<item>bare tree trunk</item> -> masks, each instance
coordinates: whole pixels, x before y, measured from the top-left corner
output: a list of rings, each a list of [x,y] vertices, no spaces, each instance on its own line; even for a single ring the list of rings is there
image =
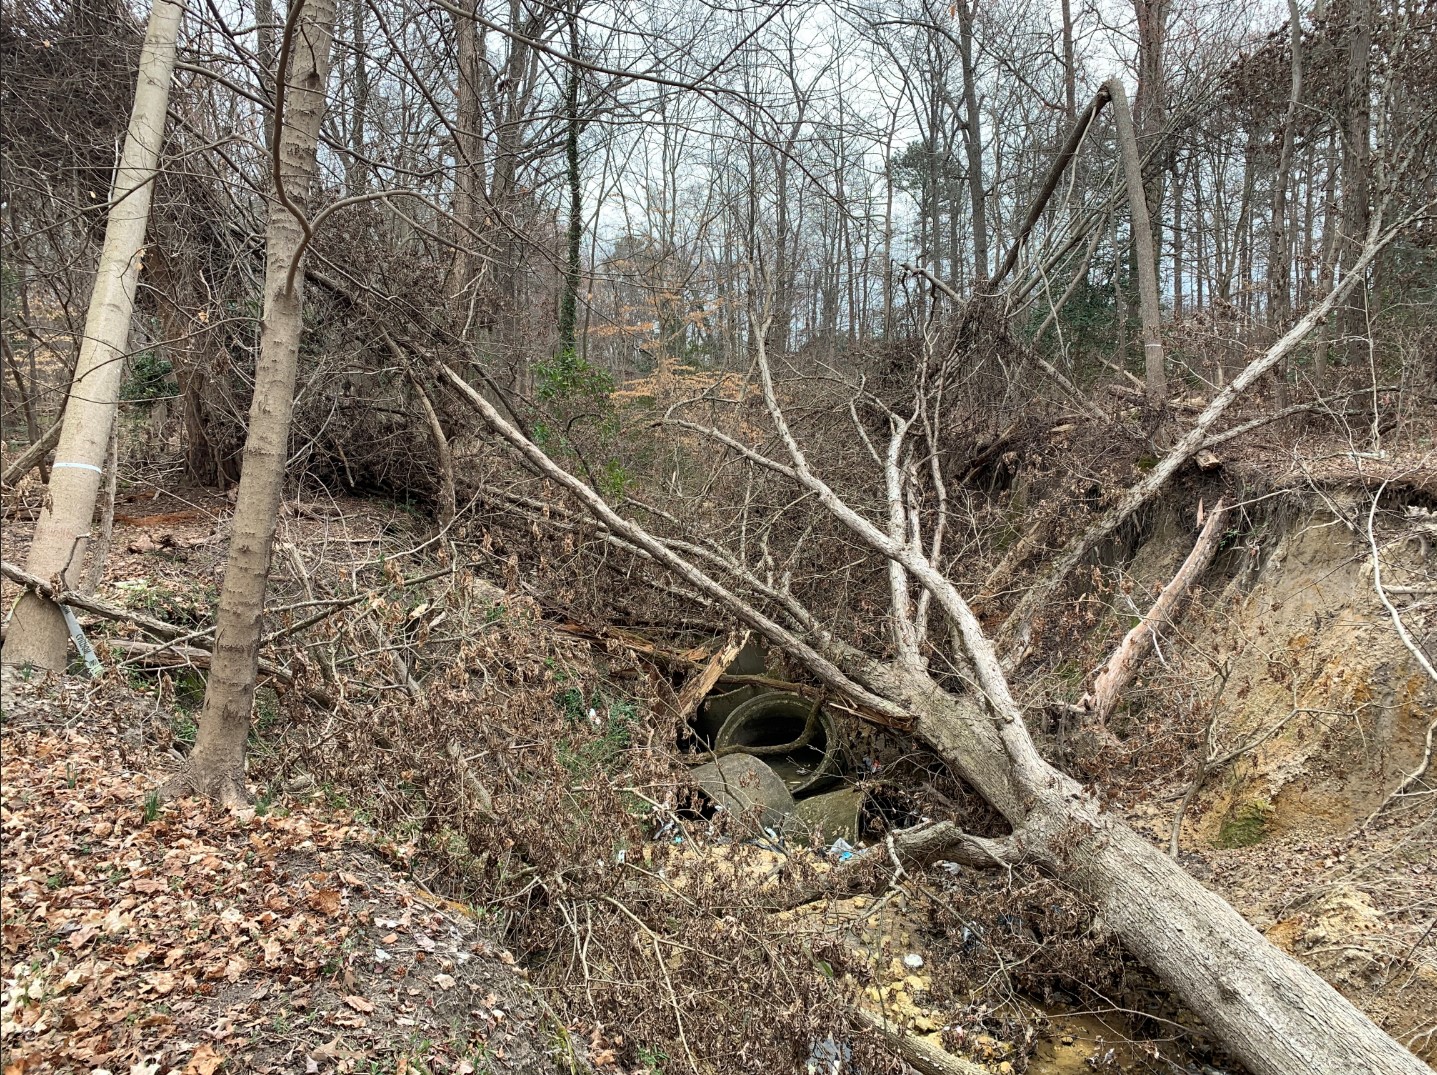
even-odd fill
[[[1173,291],[1173,315],[1175,320],[1180,321],[1184,317],[1185,309],[1184,276],[1184,199],[1185,191],[1181,176],[1175,168],[1173,189],[1174,193],[1172,239]]]
[[[1274,180],[1268,284],[1269,319],[1277,333],[1285,332],[1291,309],[1290,264],[1290,245],[1287,225],[1289,184],[1295,145],[1295,128],[1302,95],[1302,40],[1301,17],[1296,0],[1288,0],[1290,27],[1291,73],[1290,97],[1284,118],[1281,146]]]
[[[1153,237],[1134,127],[1125,89],[1120,79],[1111,79],[1105,85],[1113,107],[1130,203],[1145,364],[1145,381],[1148,404],[1156,409],[1166,401],[1167,388]]]
[[[960,28],[960,52],[963,80],[965,146],[967,151],[968,181],[970,195],[974,246],[975,292],[983,290],[989,278],[988,232],[986,218],[986,206],[983,170],[981,125],[977,103],[976,75],[972,55],[973,24],[970,0],[958,0],[957,6]]]
[[[1098,724],[1104,724],[1131,681],[1140,662],[1155,645],[1158,632],[1173,622],[1185,599],[1189,588],[1209,565],[1217,551],[1221,538],[1221,525],[1226,511],[1220,499],[1205,523],[1193,548],[1173,578],[1163,589],[1152,607],[1137,625],[1130,630],[1095,678],[1092,689],[1083,702]]]
[[[1026,755],[1020,717],[989,716],[976,699],[945,693],[923,672],[874,664],[860,677],[870,688],[911,708],[916,718],[915,731],[991,803],[1008,815],[1027,854],[1086,898],[1128,951],[1159,975],[1256,1075],[1350,1075],[1357,1072],[1418,1075],[1428,1070],[1313,971],[1271,944],[1226,902],[1197,882],[1170,858],[1105,811],[1077,783],[1032,754],[1030,776],[1021,780],[1021,794],[1032,806],[1014,809],[1009,754]]]
[[[470,251],[473,245],[473,231],[484,180],[481,168],[480,64],[478,30],[473,18],[451,12],[456,34],[458,70],[456,79],[455,158],[455,182],[453,204],[456,249],[453,262],[449,293],[455,298],[466,296],[476,274],[475,257]]]
[[[184,769],[167,788],[169,795],[188,790],[233,806],[248,801],[244,775],[244,754],[256,682],[263,606],[276,521],[284,482],[302,329],[303,243],[308,226],[301,219],[317,175],[316,148],[325,105],[336,0],[295,0],[282,48],[277,79],[275,180],[277,197],[271,204],[267,236],[264,305],[259,358],[229,552],[219,603],[213,657],[196,743]]]
[[[1274,180],[1270,247],[1268,261],[1268,319],[1271,330],[1278,335],[1287,330],[1292,308],[1290,272],[1291,248],[1288,224],[1288,193],[1295,146],[1295,129],[1302,93],[1302,39],[1301,16],[1296,0],[1288,0],[1291,60],[1290,96],[1283,123],[1282,141]],[[1281,363],[1276,370],[1277,391],[1275,397],[1277,408],[1282,409],[1288,405],[1286,363]]]
[[[582,196],[579,143],[582,126],[579,110],[579,89],[580,67],[574,62],[568,73],[565,99],[566,117],[565,154],[568,195],[568,216],[565,269],[559,316],[559,346],[573,350],[576,346],[577,310],[581,271],[581,251],[583,227]],[[577,60],[579,52],[577,5],[569,14],[569,54]]]
[[[1088,130],[1109,98],[1105,88],[1098,93],[1085,109],[1081,117],[1075,118],[1070,125],[1069,135],[1053,161],[1043,183],[1013,241],[1005,258],[993,276],[994,286],[1002,282],[1015,265],[1022,248],[1037,221],[1045,210],[1062,176],[1074,159]]]
[[[1342,166],[1342,222],[1341,233],[1342,263],[1345,268],[1357,259],[1370,213],[1371,128],[1370,53],[1372,48],[1373,18],[1371,0],[1350,0],[1347,29],[1348,51],[1344,104],[1346,108]],[[1362,362],[1366,349],[1366,300],[1353,294],[1339,313],[1338,320],[1349,364]]]
[[[1077,118],[1076,95],[1076,69],[1073,20],[1070,0],[1061,0],[1062,38],[1065,103],[1066,116],[1070,126],[1076,123]]]
[[[367,187],[368,166],[364,158],[366,150],[366,127],[370,93],[366,30],[367,8],[364,0],[352,0],[351,15],[351,31],[354,51],[352,72],[353,92],[349,142],[352,156],[347,165],[348,193],[352,195],[363,193]]]
[[[1329,137],[1323,205],[1323,230],[1322,251],[1318,272],[1317,288],[1322,292],[1330,291],[1336,280],[1337,262],[1341,255],[1341,247],[1339,243],[1340,215],[1336,193],[1337,168],[1335,146],[1336,134]],[[1332,319],[1328,319],[1320,326],[1314,346],[1312,383],[1319,394],[1325,392],[1328,386],[1329,357],[1333,327]]]
[[[1146,155],[1162,131],[1166,96],[1165,69],[1166,30],[1172,4],[1171,0],[1133,0],[1138,34],[1136,107],[1135,127],[1141,153]],[[1152,221],[1161,221],[1163,172],[1159,169],[1146,189],[1148,214]]]
[[[255,0],[256,34],[256,57],[259,67],[259,79],[261,88],[272,102],[273,87],[272,78],[275,59],[274,28],[275,18],[272,0]],[[271,125],[264,124],[264,135],[266,152],[273,153],[273,130]]]
[[[154,0],[141,54],[133,108],[113,192],[104,241],[46,500],[34,534],[27,563],[28,571],[47,580],[61,576],[61,590],[79,584],[118,399],[153,188],[164,129],[179,26],[184,12],[184,0]],[[66,664],[68,636],[59,607],[29,591],[16,608],[3,649],[4,664],[32,664],[59,672]]]

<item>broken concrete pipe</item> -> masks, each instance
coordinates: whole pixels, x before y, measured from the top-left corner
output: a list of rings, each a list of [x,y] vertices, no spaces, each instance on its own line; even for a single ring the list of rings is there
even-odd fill
[[[784,829],[795,808],[794,799],[784,782],[766,762],[749,754],[734,753],[692,770],[691,777],[701,790],[719,806],[739,816],[756,809],[761,825],[774,830]]]
[[[735,689],[709,694],[692,723],[694,731],[706,746],[712,745],[724,723],[737,707],[765,693],[761,687],[745,685]]]
[[[805,838],[816,830],[823,845],[828,846],[841,839],[854,848],[859,845],[860,810],[865,795],[857,787],[845,787],[836,790],[809,796],[797,802],[791,828]]]
[[[825,709],[812,701],[795,694],[775,692],[761,695],[739,705],[727,717],[715,738],[714,751],[723,756],[731,756],[738,750],[763,758],[780,777],[790,793],[796,798],[818,791],[838,777],[837,740],[831,718]]]

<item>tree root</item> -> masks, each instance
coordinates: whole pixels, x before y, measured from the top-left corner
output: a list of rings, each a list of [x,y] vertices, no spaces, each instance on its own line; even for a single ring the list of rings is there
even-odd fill
[[[201,776],[187,760],[182,768],[155,791],[156,799],[164,803],[192,796],[209,799],[230,811],[246,810],[252,807],[253,799],[245,783],[242,772],[229,771],[207,778]]]

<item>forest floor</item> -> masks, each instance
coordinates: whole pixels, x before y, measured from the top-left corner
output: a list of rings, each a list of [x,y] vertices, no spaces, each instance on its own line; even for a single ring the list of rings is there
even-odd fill
[[[192,800],[160,804],[154,794],[175,761],[143,744],[140,730],[155,718],[155,704],[123,683],[104,685],[77,678],[27,681],[8,667],[3,671],[4,1005],[0,1032],[7,1075],[67,1071],[143,1075],[249,1072],[519,1073],[558,1069],[559,1058],[588,1048],[548,1014],[509,952],[497,947],[471,909],[432,894],[405,875],[406,849],[387,841],[335,804],[260,800],[254,811],[232,814]]]

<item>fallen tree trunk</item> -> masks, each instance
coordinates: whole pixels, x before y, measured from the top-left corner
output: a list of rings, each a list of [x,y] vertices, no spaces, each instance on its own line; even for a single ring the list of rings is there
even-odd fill
[[[1427,1069],[1314,972],[1269,943],[1228,904],[1207,890],[1038,753],[990,639],[950,580],[926,558],[921,540],[895,538],[849,506],[814,473],[779,409],[761,339],[754,345],[766,403],[790,462],[781,464],[749,449],[748,458],[795,481],[890,565],[895,640],[913,636],[918,606],[907,599],[910,582],[926,590],[960,639],[976,689],[952,693],[931,677],[917,648],[895,644],[899,658],[880,661],[824,633],[802,633],[778,623],[667,541],[622,515],[502,417],[495,407],[452,370],[443,370],[449,381],[530,466],[568,492],[608,529],[785,650],[825,684],[889,718],[912,718],[916,734],[1010,823],[1015,833],[1002,852],[1036,862],[1087,900],[1107,927],[1201,1017],[1255,1075],[1344,1075],[1364,1071],[1417,1075]],[[913,423],[895,423],[889,459],[895,459]],[[889,499],[906,495],[901,473],[890,473]],[[1200,444],[1207,431],[1204,423],[1190,440]]]
[[[1017,830],[1017,850],[1081,894],[1132,955],[1151,969],[1191,1007],[1245,1065],[1257,1075],[1351,1075],[1356,1072],[1417,1075],[1431,1071],[1379,1028],[1316,973],[1270,943],[1223,899],[1203,887],[1162,851],[1137,835],[1067,775],[1043,762],[1046,779],[1024,785],[1027,808],[1000,808]],[[913,709],[918,736],[933,745],[965,780],[996,806],[1006,798],[1006,785],[988,786],[987,766],[971,768],[947,745],[962,739],[983,740],[991,723],[976,700],[946,693],[925,674],[872,661],[860,676],[871,688]]]
[[[1172,622],[1193,582],[1210,564],[1218,548],[1225,511],[1220,499],[1206,522],[1193,548],[1173,578],[1163,589],[1150,610],[1127,634],[1095,678],[1092,690],[1081,703],[1099,725],[1104,724],[1134,676],[1138,665],[1155,646],[1158,630]]]

